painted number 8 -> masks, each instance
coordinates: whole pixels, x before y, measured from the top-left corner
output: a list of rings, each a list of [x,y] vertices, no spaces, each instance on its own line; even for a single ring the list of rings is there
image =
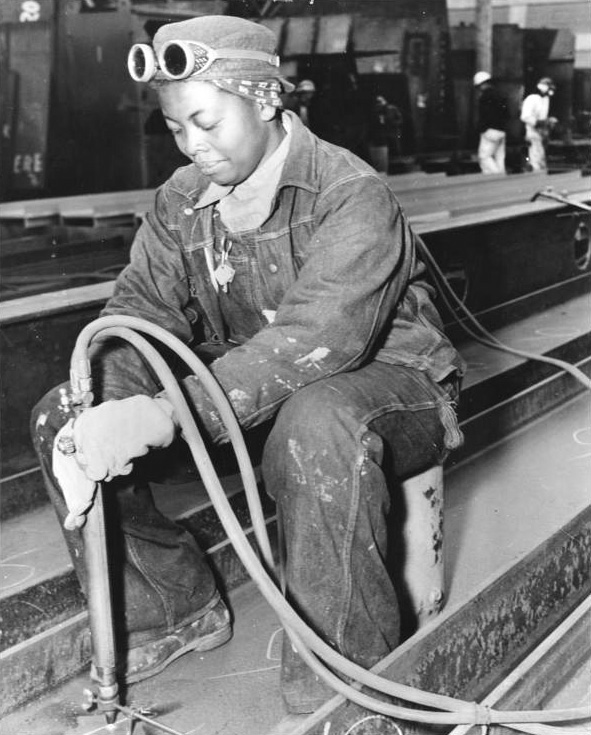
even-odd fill
[[[19,22],[34,22],[40,19],[41,6],[37,0],[25,0],[21,5],[21,12],[19,18]]]

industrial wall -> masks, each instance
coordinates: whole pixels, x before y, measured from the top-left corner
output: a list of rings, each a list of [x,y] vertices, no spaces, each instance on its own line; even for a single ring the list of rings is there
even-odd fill
[[[536,28],[563,28],[582,33],[591,33],[591,13],[588,0],[528,0],[493,0],[493,23],[514,23],[523,27]],[[475,19],[476,0],[447,0],[449,22],[451,26],[473,23]]]

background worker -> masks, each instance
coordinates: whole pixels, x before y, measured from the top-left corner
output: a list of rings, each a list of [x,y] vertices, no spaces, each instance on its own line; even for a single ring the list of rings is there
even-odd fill
[[[129,59],[133,78],[156,86],[165,121],[182,152],[191,160],[158,189],[154,204],[135,237],[128,264],[102,314],[140,316],[170,331],[204,357],[228,398],[249,440],[255,429],[266,435],[261,468],[266,491],[275,499],[284,539],[286,595],[306,621],[339,652],[368,668],[397,646],[399,638],[399,606],[386,564],[391,475],[410,476],[440,461],[462,441],[454,410],[463,363],[443,331],[416,247],[417,240],[390,189],[371,167],[348,151],[320,140],[292,113],[281,111],[281,93],[290,87],[279,75],[273,32],[261,25],[230,16],[205,16],[160,27],[151,47],[134,47]],[[214,577],[191,535],[156,510],[148,483],[164,480],[177,469],[181,443],[174,408],[135,349],[116,339],[104,339],[92,354],[97,404],[67,425],[56,388],[33,411],[33,434],[49,493],[60,517],[72,529],[65,532],[75,567],[84,584],[79,520],[65,504],[51,462],[57,432],[72,431],[77,460],[89,481],[107,481],[105,502],[109,507],[118,638],[123,652],[121,673],[129,683],[154,675],[183,653],[217,647],[232,635],[228,611],[216,588]],[[280,686],[288,712],[311,712],[330,696],[332,691],[309,670],[284,635]],[[228,440],[219,414],[196,376],[179,377],[205,437],[215,445]]]
[[[292,105],[289,106],[289,109],[293,110],[307,127],[311,127],[310,122],[310,109],[316,93],[316,88],[314,82],[305,78],[298,83],[294,92]]]
[[[485,71],[478,71],[473,78],[473,83],[478,95],[477,111],[478,119],[478,128],[480,135],[478,151],[478,160],[482,173],[487,174],[506,173],[505,161],[506,149],[506,129],[509,118],[509,114],[507,100],[494,85],[491,75]]]
[[[398,107],[388,102],[384,96],[379,95],[375,97],[370,114],[367,130],[369,161],[377,171],[388,173],[391,155],[399,155],[401,151],[402,115]]]
[[[546,152],[546,143],[551,130],[557,122],[555,118],[549,116],[550,101],[555,91],[555,85],[551,77],[542,77],[537,84],[537,92],[527,95],[522,104],[520,118],[525,126],[525,137],[528,148],[528,162],[532,171],[543,171],[547,169]]]

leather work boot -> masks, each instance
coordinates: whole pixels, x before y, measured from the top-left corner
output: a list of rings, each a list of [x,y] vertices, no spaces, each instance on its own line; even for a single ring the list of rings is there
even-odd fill
[[[230,640],[232,633],[230,614],[226,605],[217,592],[197,619],[185,624],[162,638],[131,648],[127,653],[125,662],[121,662],[121,673],[127,684],[136,683],[159,673],[180,656],[192,651],[204,652],[215,648]],[[91,667],[91,678],[98,680],[94,663]]]
[[[310,714],[336,694],[333,689],[315,674],[308,666],[293,647],[287,633],[283,631],[283,637],[280,682],[281,691],[286,709],[291,714]]]

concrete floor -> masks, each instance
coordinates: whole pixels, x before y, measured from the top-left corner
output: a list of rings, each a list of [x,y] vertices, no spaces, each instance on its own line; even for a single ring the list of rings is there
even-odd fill
[[[446,476],[446,508],[445,513],[446,569],[449,605],[464,602],[490,578],[512,564],[588,506],[591,499],[591,405],[587,393],[477,457],[451,469]],[[235,592],[229,599],[236,617],[233,641],[215,651],[182,657],[159,676],[130,688],[128,703],[153,706],[161,722],[187,735],[263,735],[288,731],[278,685],[278,674],[281,633],[277,617],[251,583]],[[85,674],[2,720],[1,735],[96,735],[109,732],[118,735],[129,732],[129,722],[122,716],[113,727],[106,727],[104,717],[81,711],[82,690],[90,683]],[[580,674],[578,687],[565,685],[567,691],[576,691],[575,698],[588,695],[591,676],[587,665]],[[154,735],[159,731],[138,723],[133,732]]]

